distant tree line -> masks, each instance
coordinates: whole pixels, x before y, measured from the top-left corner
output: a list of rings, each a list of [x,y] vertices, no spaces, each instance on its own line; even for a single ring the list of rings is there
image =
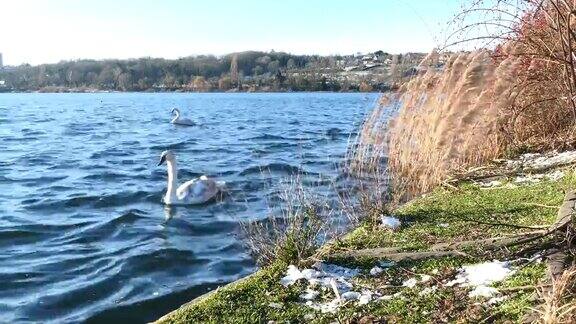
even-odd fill
[[[4,80],[4,90],[19,91],[67,91],[71,89],[84,90],[145,91],[339,91],[364,91],[381,90],[387,86],[384,81],[364,80],[349,81],[335,76],[353,56],[294,55],[282,52],[265,52],[249,51],[217,57],[210,55],[200,55],[171,60],[159,58],[145,58],[122,60],[89,60],[65,61],[58,63],[33,66],[27,64],[0,69],[0,80]]]

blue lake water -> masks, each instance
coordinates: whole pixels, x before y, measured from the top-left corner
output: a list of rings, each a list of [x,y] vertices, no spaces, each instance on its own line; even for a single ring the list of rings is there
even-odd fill
[[[267,94],[177,94],[104,93],[100,94],[0,94],[0,322],[61,322],[140,323],[153,320],[206,291],[250,273],[256,268],[242,243],[239,221],[264,219],[278,199],[279,183],[294,173],[304,173],[311,179],[327,178],[338,182],[338,164],[343,159],[349,139],[378,98],[377,94],[301,93]],[[200,206],[165,209],[161,202],[167,180],[165,166],[156,167],[161,151],[171,149],[176,153],[181,181],[205,174],[226,181],[227,193],[218,201]],[[183,115],[199,122],[197,127],[178,127],[168,123],[171,107],[179,107]],[[310,181],[311,185],[323,187],[321,183]]]

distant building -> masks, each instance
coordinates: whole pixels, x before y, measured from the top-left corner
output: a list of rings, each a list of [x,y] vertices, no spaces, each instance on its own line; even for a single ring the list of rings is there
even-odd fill
[[[3,66],[3,62],[2,53],[0,53],[0,68],[4,67]]]

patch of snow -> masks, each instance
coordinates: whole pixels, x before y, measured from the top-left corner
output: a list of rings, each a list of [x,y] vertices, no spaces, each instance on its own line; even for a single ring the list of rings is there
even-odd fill
[[[546,174],[546,178],[547,178],[551,181],[557,181],[564,177],[565,175],[565,173],[564,172],[560,170],[556,170],[556,171]]]
[[[484,297],[488,298],[492,297],[499,292],[496,288],[495,288],[483,285],[478,285],[480,286],[476,286],[473,290],[469,292],[469,296],[470,298],[477,297]]]
[[[423,274],[425,275],[419,275],[421,276],[421,280],[419,280],[423,283],[428,281],[431,280],[432,277],[429,275]]]
[[[497,282],[501,281],[513,273],[513,271],[509,262],[502,262],[494,260],[494,261],[465,266],[463,266],[460,276],[464,278],[466,283],[470,286],[488,285]]]
[[[370,275],[373,276],[377,276],[381,274],[384,270],[378,266],[373,267],[370,271]]]
[[[437,290],[437,287],[435,286],[431,287],[427,287],[423,289],[423,290],[419,292],[419,296],[424,296],[429,294]]]
[[[519,176],[515,178],[514,182],[522,184],[523,183],[537,183],[541,181],[539,177],[535,177],[530,175],[525,175],[527,176]]]
[[[308,280],[321,277],[322,275],[322,273],[314,269],[305,269],[301,271],[302,277]]]
[[[372,301],[372,297],[373,293],[372,292],[368,290],[364,290],[358,300],[358,304],[361,305],[365,305]]]
[[[280,279],[281,284],[285,286],[285,287],[289,286],[293,284],[299,280],[304,278],[304,276],[300,270],[295,266],[293,265],[289,265],[287,271],[286,276]]]
[[[501,181],[493,180],[494,181],[486,182],[480,182],[479,185],[481,187],[489,188],[501,186],[502,184],[502,182]]]
[[[500,297],[494,297],[488,300],[487,303],[490,305],[496,304],[500,303],[508,298],[507,296],[502,296]]]
[[[316,268],[322,272],[324,276],[338,277],[342,277],[348,279],[350,279],[360,274],[360,270],[348,268],[332,264],[323,263],[319,262],[315,264]]]
[[[283,308],[283,305],[280,303],[278,303],[272,302],[267,305],[272,308],[279,309]]]
[[[354,289],[353,278],[361,274],[360,270],[340,266],[321,262],[317,262],[312,268],[299,270],[295,265],[290,265],[287,270],[285,276],[280,279],[281,284],[287,287],[298,281],[302,281],[309,285],[299,296],[305,305],[323,313],[336,313],[340,307],[350,302],[354,302],[358,305],[364,305],[374,301],[388,300],[394,298],[398,298],[405,299],[400,292],[390,295],[383,296],[378,291],[374,291],[367,289],[363,289],[361,293]],[[429,275],[423,273],[403,282],[403,286],[409,288],[413,288],[420,282],[428,282],[433,278]],[[374,276],[382,273],[384,269],[395,265],[395,262],[380,262],[378,266],[373,267],[369,273]],[[424,288],[421,294],[427,294],[435,291],[437,287]],[[329,299],[328,295],[333,295],[333,299]],[[323,291],[322,296],[320,291]]]
[[[409,288],[411,288],[415,287],[418,282],[419,281],[415,278],[412,278],[407,280],[402,283],[402,286]]]
[[[319,295],[320,293],[317,291],[307,288],[305,293],[301,294],[299,297],[304,300],[312,300],[316,299]]]
[[[493,296],[498,293],[498,290],[490,286],[492,283],[502,281],[515,272],[512,270],[510,262],[495,261],[463,266],[459,271],[455,279],[445,284],[445,286],[453,286],[457,284],[462,287],[473,287],[474,289],[469,293],[469,297],[484,297],[488,298]]]
[[[398,229],[401,225],[401,223],[399,219],[394,217],[381,215],[381,226],[394,230]]]
[[[576,162],[576,151],[567,151],[559,153],[555,151],[545,155],[538,153],[532,153],[524,154],[517,159],[513,160],[507,161],[507,168],[515,168],[522,167],[528,169],[532,169],[536,170],[541,169],[545,169],[556,166],[559,166]]]
[[[457,277],[457,278],[446,283],[445,286],[450,287],[451,287],[457,284],[461,284],[465,283],[465,278],[461,277]]]
[[[320,303],[309,301],[304,304],[314,309],[323,313],[335,313],[338,309],[340,306],[340,301],[339,299],[335,299],[331,301],[326,303]]]
[[[385,300],[390,300],[394,298],[396,296],[390,295],[383,295],[385,296],[381,296],[377,298],[378,301]]]
[[[448,223],[441,223],[437,225],[439,226],[438,227],[446,228],[450,226],[449,225]]]

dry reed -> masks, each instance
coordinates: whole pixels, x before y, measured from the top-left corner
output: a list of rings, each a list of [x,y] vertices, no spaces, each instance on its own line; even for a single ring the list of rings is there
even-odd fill
[[[246,244],[256,261],[260,265],[268,265],[277,260],[287,263],[297,263],[313,255],[319,246],[329,234],[332,209],[323,198],[318,196],[310,189],[304,187],[299,175],[290,180],[280,193],[281,204],[279,212],[271,212],[263,221],[242,223],[243,230],[246,235]]]
[[[536,310],[540,315],[539,323],[548,324],[573,323],[576,321],[576,267],[572,267],[571,269],[567,270],[559,277],[552,282],[552,289],[539,291],[539,295],[544,301],[540,309]]]
[[[455,17],[452,26],[455,31],[448,36],[446,49],[472,42],[481,45],[476,51],[455,53],[435,52],[426,57],[417,69],[419,75],[403,85],[391,100],[401,105],[400,111],[389,124],[383,125],[381,121],[387,119],[389,113],[385,107],[377,107],[363,125],[351,168],[363,178],[368,172],[377,178],[385,174],[390,179],[395,196],[403,201],[432,189],[458,170],[485,163],[497,157],[531,151],[572,148],[576,146],[576,71],[575,67],[576,21],[576,2],[557,0],[477,0]],[[388,169],[382,166],[379,160],[388,155]]]

